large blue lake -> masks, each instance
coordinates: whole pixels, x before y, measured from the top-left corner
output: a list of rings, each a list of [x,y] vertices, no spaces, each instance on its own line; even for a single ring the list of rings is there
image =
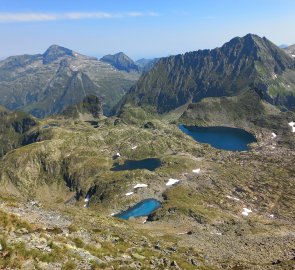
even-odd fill
[[[115,215],[115,217],[116,217],[127,220],[131,217],[136,217],[147,216],[152,213],[156,210],[161,207],[161,203],[158,201],[154,199],[147,199],[145,200],[144,200],[130,208],[122,212]]]
[[[146,158],[148,159],[138,160],[127,160],[121,165],[117,162],[113,164],[113,168],[110,170],[114,171],[131,170],[142,169],[146,169],[152,171],[161,166],[161,160],[157,158]]]
[[[244,130],[235,128],[223,127],[201,127],[180,125],[179,127],[181,131],[190,136],[197,141],[201,143],[207,143],[214,147],[214,148],[232,151],[244,151],[249,150],[248,144],[256,142],[256,138],[250,133]]]

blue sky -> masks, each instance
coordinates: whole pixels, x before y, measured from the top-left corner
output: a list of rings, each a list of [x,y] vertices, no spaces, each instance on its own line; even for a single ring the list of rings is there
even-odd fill
[[[219,47],[234,36],[243,36],[248,33],[255,33],[261,36],[265,36],[277,44],[295,44],[295,0],[289,0],[151,0],[24,0],[0,0],[0,57],[27,53],[31,54],[44,52],[52,44],[58,44],[88,55],[98,56],[123,51],[134,59],[164,56],[200,49]]]

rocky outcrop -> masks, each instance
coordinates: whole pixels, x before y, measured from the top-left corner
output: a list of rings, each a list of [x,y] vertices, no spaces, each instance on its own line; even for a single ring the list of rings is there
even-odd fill
[[[22,112],[10,112],[7,110],[0,108],[0,157],[7,153],[9,151],[22,145],[27,132],[37,125],[37,121],[34,118],[27,114]]]
[[[89,115],[91,119],[92,118],[96,119],[101,117],[103,115],[103,111],[101,101],[99,98],[93,95],[89,95],[85,97],[81,103],[71,106],[70,106],[63,111],[61,114],[67,118],[79,118],[79,115]]]

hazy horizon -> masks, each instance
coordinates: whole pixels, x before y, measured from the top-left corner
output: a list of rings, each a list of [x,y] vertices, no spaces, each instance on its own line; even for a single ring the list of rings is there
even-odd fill
[[[291,45],[295,43],[295,36],[291,34],[295,26],[294,14],[295,10],[295,2],[290,0],[242,0],[238,1],[230,0],[218,1],[214,0],[202,1],[185,0],[180,2],[175,0],[165,1],[146,0],[138,1],[127,0],[121,3],[114,0],[100,2],[87,0],[74,3],[68,0],[60,1],[55,0],[47,1],[28,0],[25,4],[20,1],[2,0],[0,6],[0,32],[5,39],[0,45],[0,59],[13,55],[43,53],[50,45],[55,44],[65,47],[86,55],[98,57],[108,54],[112,54],[122,51],[135,60],[142,58],[151,58],[172,55],[200,49],[210,49],[221,46],[235,36],[243,36],[249,33],[265,36],[277,45],[286,44]]]

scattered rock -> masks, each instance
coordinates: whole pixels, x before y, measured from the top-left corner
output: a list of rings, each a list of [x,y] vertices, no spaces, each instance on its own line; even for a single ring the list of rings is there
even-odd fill
[[[278,259],[279,260],[276,260],[272,261],[272,265],[276,265],[281,263],[282,261]]]
[[[161,248],[160,243],[157,243],[154,247],[155,249],[160,250]]]
[[[196,261],[198,260],[196,260],[193,258],[190,260],[192,265],[197,266],[200,264]]]
[[[136,259],[141,260],[145,259],[145,257],[139,254],[135,253],[133,253],[132,256]]]
[[[176,269],[180,269],[180,268],[177,263],[176,261],[172,261],[170,265],[170,266],[175,268]]]
[[[146,129],[155,129],[155,125],[151,122],[146,122],[148,123],[145,123],[143,127]]]

